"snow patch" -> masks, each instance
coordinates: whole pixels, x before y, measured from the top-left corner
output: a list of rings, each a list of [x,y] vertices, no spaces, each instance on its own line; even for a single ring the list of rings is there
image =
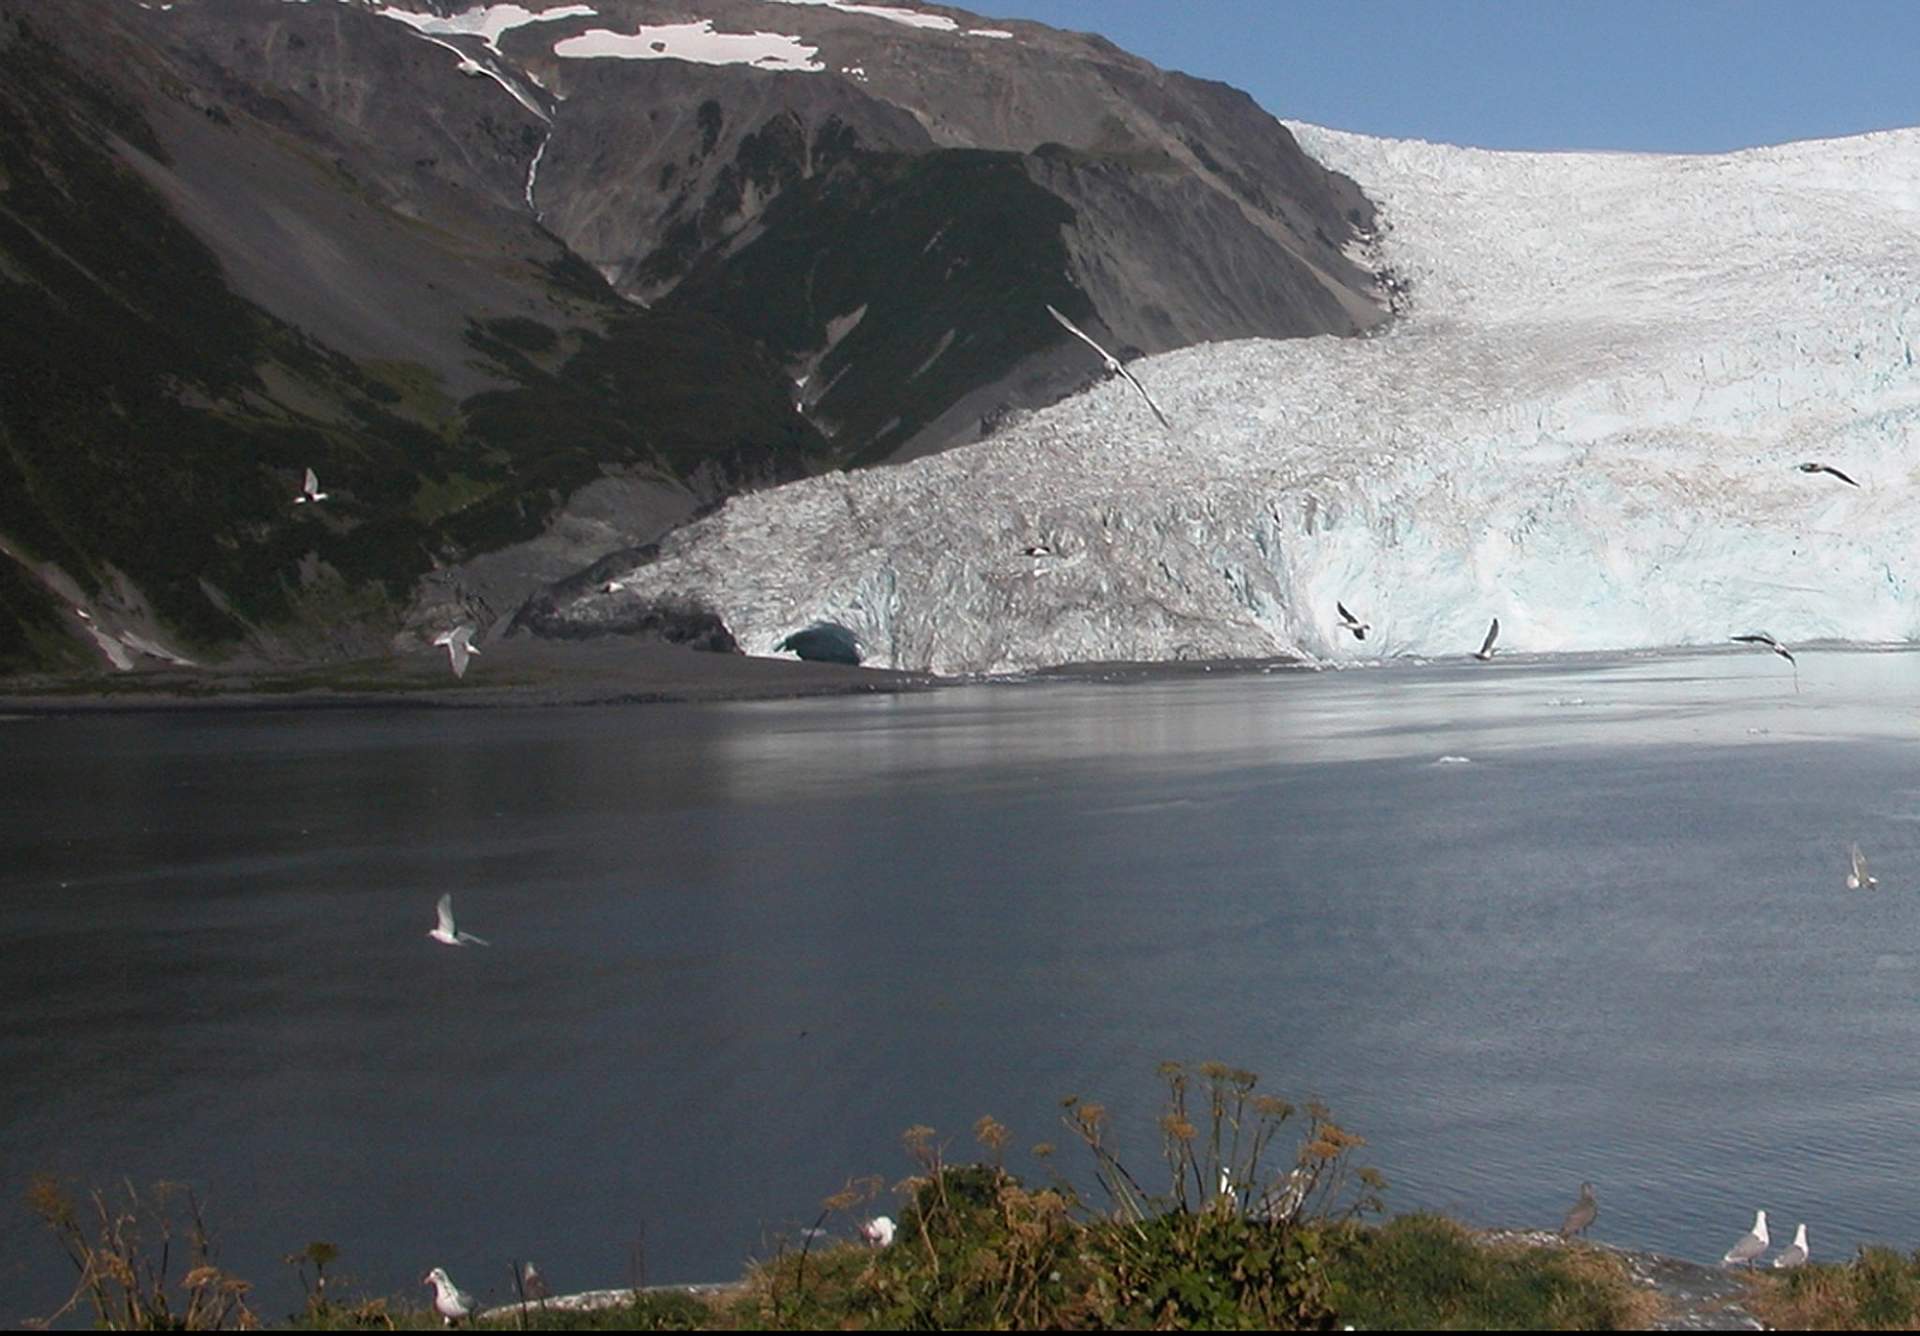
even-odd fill
[[[574,4],[536,11],[517,4],[495,4],[445,17],[388,6],[376,8],[374,12],[407,25],[424,34],[451,36],[479,36],[491,50],[498,51],[498,39],[503,33],[522,26],[574,17],[595,17],[599,11],[587,4]]]
[[[888,6],[857,3],[852,0],[777,0],[778,3],[821,6],[845,13],[877,18],[912,27],[942,31],[955,31],[960,28],[958,22],[949,17],[897,6]]]
[[[568,58],[674,59],[714,65],[743,64],[770,70],[821,71],[827,67],[814,58],[819,50],[795,36],[769,32],[739,33],[716,32],[710,19],[685,23],[641,26],[636,33],[626,34],[598,28],[556,43],[554,54]]]

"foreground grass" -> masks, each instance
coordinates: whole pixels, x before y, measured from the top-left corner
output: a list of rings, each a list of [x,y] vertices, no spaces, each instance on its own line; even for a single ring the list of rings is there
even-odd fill
[[[1084,1203],[1065,1178],[1032,1186],[1002,1167],[1009,1132],[989,1117],[973,1130],[989,1161],[951,1166],[931,1128],[913,1128],[905,1141],[918,1171],[899,1185],[898,1233],[883,1250],[845,1243],[787,1249],[752,1267],[740,1285],[715,1294],[654,1291],[590,1312],[547,1307],[496,1310],[485,1324],[500,1329],[1287,1329],[1610,1329],[1644,1326],[1654,1315],[1656,1300],[1633,1282],[1621,1258],[1604,1250],[1489,1241],[1442,1217],[1413,1214],[1374,1226],[1360,1217],[1380,1210],[1379,1175],[1349,1163],[1362,1142],[1320,1110],[1253,1094],[1253,1075],[1211,1063],[1196,1070],[1164,1065],[1169,1100],[1161,1120],[1166,1187],[1150,1193],[1109,1148],[1102,1108],[1069,1099],[1062,1122],[1091,1155],[1103,1204]],[[205,1226],[190,1194],[187,1228],[194,1266],[176,1281],[165,1271],[170,1222],[163,1200],[93,1194],[80,1208],[43,1183],[34,1203],[82,1277],[68,1312],[91,1306],[98,1325],[116,1329],[248,1327],[259,1323],[247,1304],[252,1287],[213,1266]],[[338,1250],[317,1242],[289,1258],[309,1299],[293,1326],[314,1330],[430,1329],[440,1320],[421,1299],[343,1301],[324,1275]],[[816,1225],[865,1209],[882,1184],[871,1178],[826,1199]],[[1262,1165],[1278,1131],[1300,1114],[1299,1148],[1284,1173]],[[1907,1308],[1917,1288],[1911,1270],[1901,1270]]]
[[[1819,1330],[1892,1330],[1920,1328],[1920,1252],[1906,1257],[1885,1247],[1865,1247],[1852,1262],[1841,1264],[1811,1264],[1783,1273],[1754,1276],[1753,1312],[1771,1328]]]

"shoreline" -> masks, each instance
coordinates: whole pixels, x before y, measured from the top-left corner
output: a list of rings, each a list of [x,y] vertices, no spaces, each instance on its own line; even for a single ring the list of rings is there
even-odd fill
[[[109,675],[0,678],[0,718],[168,712],[360,709],[468,709],[759,702],[862,695],[887,695],[981,685],[1116,684],[1149,680],[1314,671],[1314,665],[1295,659],[1146,662],[1106,661],[1052,666],[1020,673],[959,676],[688,650],[678,646],[512,640],[486,646],[464,678],[453,678],[443,656],[418,654],[290,668],[153,668]]]
[[[464,678],[453,678],[443,654],[415,654],[291,668],[251,667],[200,669],[157,668],[107,676],[0,679],[0,716],[94,715],[149,712],[362,709],[472,709],[586,705],[761,701],[930,690],[962,681],[923,674],[831,664],[701,652],[664,644],[586,644],[514,640],[484,647]]]

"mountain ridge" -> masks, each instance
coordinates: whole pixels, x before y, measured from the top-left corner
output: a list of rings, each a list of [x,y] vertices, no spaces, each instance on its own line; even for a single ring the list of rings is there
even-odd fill
[[[17,555],[0,590],[0,668],[105,667],[96,632],[166,645],[185,658],[299,661],[422,646],[450,618],[501,621],[531,593],[614,552],[639,548],[726,495],[823,471],[939,450],[1083,384],[1095,368],[1043,314],[1051,301],[1123,352],[1245,332],[1357,332],[1385,316],[1370,270],[1344,255],[1370,215],[1364,195],[1312,163],[1245,95],[1159,71],[1097,40],[1016,23],[1017,38],[969,36],[991,22],[921,6],[914,24],[826,6],[714,0],[708,27],[783,32],[825,54],[820,73],[556,55],[583,33],[675,29],[676,8],[640,0],[530,7],[269,0],[0,0],[0,50],[15,74],[0,100],[12,147],[0,154],[0,284],[22,312],[0,431],[13,499],[0,507],[0,535]],[[333,496],[310,510],[289,504],[309,466]]]

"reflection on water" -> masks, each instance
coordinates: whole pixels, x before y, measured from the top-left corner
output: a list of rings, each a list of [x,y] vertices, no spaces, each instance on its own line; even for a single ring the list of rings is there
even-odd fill
[[[1920,815],[1914,655],[1806,654],[1797,691],[1771,655],[1669,656],[983,688],[877,699],[577,710],[137,716],[14,723],[0,839],[0,1317],[49,1310],[65,1295],[58,1255],[17,1206],[29,1173],[202,1183],[230,1266],[261,1284],[270,1315],[295,1306],[280,1256],[320,1237],[343,1248],[342,1271],[373,1291],[405,1291],[430,1264],[502,1298],[508,1257],[533,1256],[557,1286],[623,1283],[640,1238],[651,1280],[722,1278],[855,1173],[904,1174],[899,1131],[924,1121],[955,1137],[991,1111],[1028,1142],[1058,1139],[1058,1098],[1081,1093],[1109,1103],[1135,1161],[1151,1164],[1158,1060],[1218,1057],[1258,1070],[1276,1093],[1319,1096],[1368,1139],[1395,1208],[1439,1207],[1488,1224],[1555,1224],[1583,1178],[1600,1188],[1599,1238],[1712,1258],[1762,1205],[1840,1253],[1866,1238],[1916,1245],[1903,1172],[1915,1154]],[[442,889],[492,950],[449,951],[425,938]],[[1873,897],[1840,889],[1854,838],[1883,882]]]

